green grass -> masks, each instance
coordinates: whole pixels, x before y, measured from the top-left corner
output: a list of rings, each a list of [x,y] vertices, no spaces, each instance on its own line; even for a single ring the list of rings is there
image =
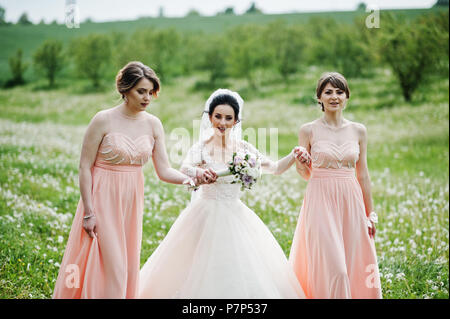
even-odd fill
[[[420,88],[411,104],[403,102],[397,83],[391,74],[380,70],[373,79],[349,79],[352,95],[345,113],[346,118],[366,124],[369,133],[368,161],[372,182],[374,204],[380,220],[376,240],[377,254],[382,275],[383,298],[448,298],[449,159],[449,112],[448,79],[431,79]],[[55,90],[41,90],[39,82],[0,92],[0,298],[50,298],[62,258],[79,197],[78,180],[78,163],[83,135],[90,119],[99,110],[114,106],[119,101],[112,85],[106,86],[102,92],[83,93],[84,82],[64,82]],[[256,91],[250,91],[245,81],[235,80],[230,88],[241,92],[245,102],[243,128],[278,128],[278,157],[287,154],[297,142],[297,133],[300,125],[322,115],[313,100],[315,83],[322,70],[312,68],[295,76],[288,86],[277,80],[264,84]],[[281,176],[265,176],[253,191],[244,193],[242,200],[259,215],[276,237],[284,251],[288,255],[307,183],[292,168]],[[182,187],[163,183],[157,179],[151,163],[145,166],[145,201],[141,261],[142,265],[162,240],[181,211],[189,203],[189,194]],[[192,132],[192,120],[199,118],[209,91],[192,91],[195,84],[204,75],[198,74],[191,77],[183,77],[163,86],[160,97],[151,104],[149,111],[162,119],[166,133],[166,142],[169,153],[176,141],[170,139],[170,133],[176,128],[185,128]],[[180,163],[173,161],[172,166],[179,167]]]

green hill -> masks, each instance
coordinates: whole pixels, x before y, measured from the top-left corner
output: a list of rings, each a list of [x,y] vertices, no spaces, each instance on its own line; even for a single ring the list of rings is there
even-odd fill
[[[50,38],[60,39],[67,43],[74,37],[86,35],[90,33],[104,33],[115,31],[131,33],[138,29],[147,27],[162,28],[172,27],[187,32],[196,32],[200,31],[208,33],[221,32],[236,25],[249,23],[264,24],[281,18],[289,23],[304,23],[314,17],[328,17],[342,23],[352,23],[356,16],[369,14],[362,11],[342,11],[337,12],[298,13],[286,14],[260,14],[234,15],[225,15],[209,17],[198,16],[178,18],[143,18],[132,21],[122,21],[98,23],[82,23],[79,29],[70,29],[63,25],[32,25],[28,26],[16,25],[0,27],[0,73],[3,78],[9,77],[8,59],[18,48],[22,48],[25,60],[30,61],[33,53],[36,49],[45,39]],[[397,15],[403,15],[408,19],[412,19],[426,12],[441,10],[448,10],[448,8],[432,8],[430,9],[418,9],[388,10]],[[380,16],[382,21],[383,11]]]

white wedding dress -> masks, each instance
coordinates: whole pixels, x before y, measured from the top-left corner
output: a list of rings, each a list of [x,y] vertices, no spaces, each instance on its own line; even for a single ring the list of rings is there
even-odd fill
[[[219,177],[215,183],[201,186],[198,195],[181,213],[174,223],[167,235],[147,261],[140,272],[139,291],[139,298],[183,298],[187,299],[204,298],[305,298],[305,295],[283,251],[270,231],[260,218],[239,199],[240,191],[240,184],[230,184],[233,176]],[[226,164],[214,162],[204,148],[204,143],[198,142],[190,149],[181,169],[186,175],[195,176],[195,167],[210,168],[219,171],[227,168]],[[238,146],[245,151],[259,152],[246,141],[240,141]]]

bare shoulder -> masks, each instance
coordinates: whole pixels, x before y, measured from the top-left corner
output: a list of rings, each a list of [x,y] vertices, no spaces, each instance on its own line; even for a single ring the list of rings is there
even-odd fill
[[[349,122],[349,123],[358,134],[359,135],[365,135],[367,134],[367,130],[365,125],[361,123],[350,121]]]
[[[106,129],[109,117],[108,115],[111,110],[112,109],[105,109],[107,110],[102,110],[96,113],[91,120],[89,126],[94,129],[99,130],[105,131]]]
[[[146,119],[146,123],[147,123],[155,138],[156,138],[164,133],[163,125],[160,119],[156,116],[152,114],[145,112]]]
[[[299,130],[299,136],[300,134],[303,135],[310,136],[312,131],[312,128],[316,121],[311,121],[313,122],[309,122],[302,125],[301,126]]]
[[[351,126],[353,130],[359,138],[360,141],[364,141],[367,140],[367,130],[365,125],[361,123],[350,121],[348,121]]]
[[[145,115],[147,119],[147,121],[150,125],[155,126],[162,126],[162,123],[160,119],[156,116],[152,114],[145,112]]]

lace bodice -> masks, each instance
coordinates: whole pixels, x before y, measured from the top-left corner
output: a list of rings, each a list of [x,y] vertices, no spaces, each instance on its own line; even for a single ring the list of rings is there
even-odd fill
[[[312,168],[331,168],[335,169],[346,168],[355,168],[357,162],[359,158],[359,146],[358,137],[351,126],[352,122],[348,123],[338,130],[332,130],[328,128],[319,121],[317,121],[311,125],[311,134],[310,138],[311,148]],[[336,143],[337,137],[345,142],[340,143]]]
[[[205,147],[205,143],[201,142],[196,142],[190,149],[180,169],[183,173],[192,177],[196,177],[196,168],[206,169],[211,168],[217,172],[225,169],[229,166],[225,163],[215,162]],[[240,184],[231,184],[234,178],[233,176],[229,175],[230,176],[219,177],[215,183],[202,185],[200,187],[200,197],[209,199],[222,200],[234,200],[239,198],[241,192],[240,189]],[[244,141],[240,141],[238,148],[239,152],[254,154],[255,156],[264,157],[252,145]]]
[[[96,162],[113,165],[135,165],[142,166],[151,158],[154,144],[154,140],[152,136],[148,135],[142,135],[135,139],[133,139],[122,133],[114,132],[105,135],[99,147],[97,154]]]

